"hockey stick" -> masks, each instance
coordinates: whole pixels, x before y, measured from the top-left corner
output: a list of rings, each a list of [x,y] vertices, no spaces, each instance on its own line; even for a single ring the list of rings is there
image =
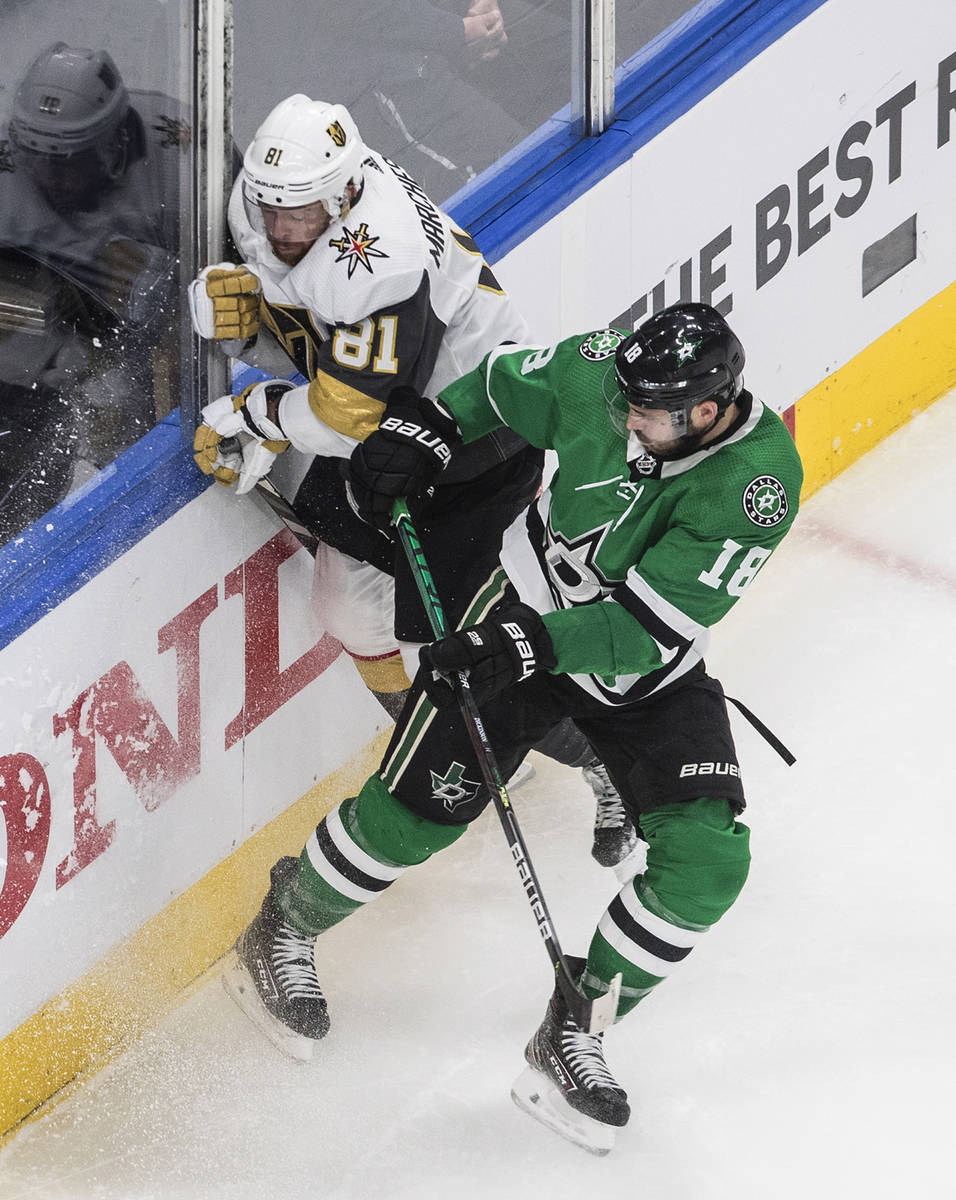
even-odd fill
[[[314,559],[317,552],[318,540],[310,531],[300,517],[292,504],[275,486],[266,476],[256,480],[255,490],[285,526]],[[241,452],[241,444],[238,437],[222,438],[219,448],[227,453]]]
[[[293,506],[266,476],[256,481],[255,490],[310,555],[315,559],[319,540],[310,531],[301,519]]]
[[[593,1000],[583,996],[574,982],[557,936],[493,750],[489,742],[466,672],[456,674],[455,690],[462,716],[486,785],[490,791],[522,884],[555,971],[556,981],[579,1028],[596,1034],[614,1023],[620,993],[621,975],[616,975],[606,995]],[[435,637],[444,637],[447,631],[444,613],[406,502],[399,498],[393,506],[393,523],[406,555]]]

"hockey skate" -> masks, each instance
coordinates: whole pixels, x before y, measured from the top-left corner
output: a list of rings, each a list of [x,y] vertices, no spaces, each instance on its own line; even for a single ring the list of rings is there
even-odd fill
[[[591,856],[603,867],[617,867],[637,848],[638,838],[634,825],[624,806],[622,799],[610,779],[603,763],[596,758],[592,763],[582,768],[583,775],[594,793],[596,809]]]
[[[596,1155],[605,1155],[613,1148],[617,1129],[627,1124],[630,1112],[625,1092],[610,1073],[603,1056],[603,1033],[587,1034],[574,1023],[560,989],[556,987],[543,1022],[526,1047],[525,1054],[528,1066],[512,1087],[511,1096],[518,1107],[571,1142]],[[567,960],[583,969],[583,960]]]
[[[298,1061],[311,1061],[315,1041],[325,1036],[330,1026],[326,1003],[317,979],[314,961],[315,938],[300,933],[285,920],[274,899],[275,890],[297,870],[296,858],[285,857],[272,868],[270,890],[265,897],[258,915],[239,937],[235,945],[236,958],[223,975],[224,989],[252,1022],[282,1051]]]

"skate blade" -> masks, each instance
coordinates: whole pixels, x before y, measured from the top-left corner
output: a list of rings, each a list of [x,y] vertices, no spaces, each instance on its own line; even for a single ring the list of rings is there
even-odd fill
[[[529,1066],[515,1082],[510,1095],[518,1108],[567,1140],[593,1154],[601,1156],[608,1154],[615,1144],[616,1128],[595,1120],[575,1110],[566,1102],[556,1085],[540,1072]]]
[[[257,1028],[281,1051],[289,1057],[299,1062],[310,1062],[313,1056],[314,1040],[295,1033],[276,1018],[267,1010],[259,997],[251,977],[237,957],[222,975],[224,989],[233,1001]]]

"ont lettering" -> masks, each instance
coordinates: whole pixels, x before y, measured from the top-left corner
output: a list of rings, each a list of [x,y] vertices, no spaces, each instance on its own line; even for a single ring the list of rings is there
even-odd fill
[[[120,660],[51,719],[54,736],[70,736],[72,753],[73,845],[55,869],[55,887],[61,888],[112,846],[116,835],[116,820],[100,821],[97,805],[97,745],[106,749],[147,812],[154,811],[201,770],[202,722],[201,706],[200,635],[203,624],[218,607],[218,588],[212,585],[157,631],[157,652],[175,651],[176,717],[174,734],[146,691],[129,662]],[[225,728],[226,749],[269,717],[331,665],[341,652],[341,645],[327,634],[285,669],[279,666],[278,570],[301,547],[294,537],[283,529],[225,578],[225,597],[243,596],[245,615],[245,693],[242,711]],[[0,894],[0,938],[14,924],[34,892],[48,854],[52,806],[55,802],[44,767],[29,753],[0,754],[0,817],[4,822],[7,862]]]

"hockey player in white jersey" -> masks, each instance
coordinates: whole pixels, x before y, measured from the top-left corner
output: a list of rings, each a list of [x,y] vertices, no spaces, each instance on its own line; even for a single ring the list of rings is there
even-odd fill
[[[368,687],[381,699],[402,698],[410,685],[397,647],[429,641],[429,625],[407,565],[395,542],[359,520],[348,505],[341,468],[353,449],[377,427],[385,410],[400,412],[403,395],[434,394],[474,367],[489,350],[502,343],[528,340],[527,326],[471,239],[437,206],[402,167],[365,146],[347,109],[297,94],[281,102],[260,126],[247,152],[229,204],[229,228],[243,262],[207,268],[190,287],[191,312],[199,334],[220,339],[235,353],[265,330],[309,383],[265,382],[206,406],[196,438],[197,464],[222,482],[248,492],[287,445],[314,457],[295,497],[295,509],[319,539],[314,590],[322,623],[347,648]],[[439,484],[420,513],[420,533],[453,622],[495,559],[504,529],[533,498],[540,484],[542,454],[509,430],[499,430],[455,450]],[[633,850],[637,838],[614,787],[582,736],[567,722],[538,747],[561,762],[582,768],[598,802],[593,854],[604,865],[615,865]],[[222,450],[222,437],[249,435],[242,459]]]

